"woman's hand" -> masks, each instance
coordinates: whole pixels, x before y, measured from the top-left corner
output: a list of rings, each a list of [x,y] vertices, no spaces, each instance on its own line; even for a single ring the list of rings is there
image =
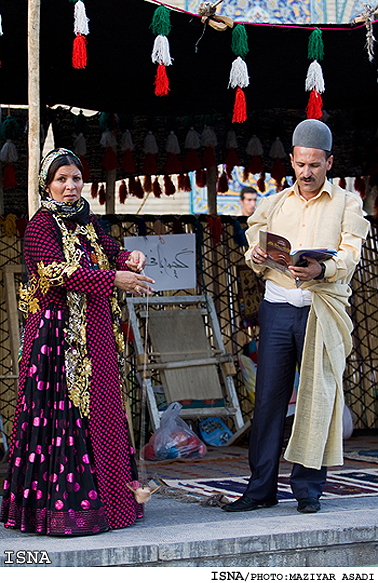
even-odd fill
[[[114,281],[114,285],[120,289],[131,293],[137,296],[147,295],[151,295],[154,291],[150,284],[154,284],[156,282],[148,277],[144,275],[136,273],[132,271],[116,271],[116,275]]]
[[[146,264],[146,259],[145,255],[141,252],[137,250],[133,250],[130,254],[126,262],[126,263],[130,270],[138,272],[141,272],[144,268]]]

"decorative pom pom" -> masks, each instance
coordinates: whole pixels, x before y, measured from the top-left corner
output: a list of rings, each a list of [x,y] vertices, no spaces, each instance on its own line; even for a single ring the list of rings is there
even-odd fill
[[[239,56],[245,58],[249,51],[248,42],[248,38],[246,30],[244,24],[237,24],[233,29],[232,33],[232,37],[231,48],[234,54]]]
[[[135,195],[136,187],[136,181],[134,176],[131,176],[129,179],[128,186],[128,190],[131,195]]]
[[[158,174],[158,168],[156,160],[155,155],[151,153],[148,153],[145,158],[142,169],[143,174],[148,175],[154,175]]]
[[[170,152],[168,155],[165,167],[165,173],[168,174],[180,174],[182,170],[182,165],[176,153]]]
[[[229,81],[229,87],[234,88],[239,87],[244,88],[249,85],[249,78],[247,66],[245,62],[241,57],[237,57],[232,64]]]
[[[239,87],[237,87],[235,98],[234,108],[233,113],[232,123],[242,123],[247,120],[246,103],[245,96],[243,90]]]
[[[171,29],[170,16],[170,11],[163,5],[157,8],[154,12],[153,18],[150,27],[154,35],[168,35]]]
[[[127,197],[127,189],[126,185],[125,180],[122,180],[119,187],[119,199],[121,204],[124,204]]]
[[[87,64],[87,41],[85,36],[79,33],[78,33],[75,38],[73,43],[72,64],[75,69],[84,69]]]
[[[285,176],[286,175],[286,171],[285,167],[280,159],[281,158],[276,158],[274,162],[273,166],[271,170],[271,174],[272,178],[276,181],[277,185],[281,184],[282,180]]]
[[[157,69],[157,73],[155,79],[155,95],[159,97],[168,95],[169,89],[169,81],[168,77],[166,73],[166,69],[164,64],[159,64]]]
[[[171,58],[168,37],[160,35],[155,38],[151,57],[153,63],[156,63],[160,65],[169,66],[173,63]]]
[[[248,168],[248,173],[254,174],[253,175],[262,173],[264,170],[262,162],[261,157],[256,155],[257,156],[252,156]]]
[[[322,31],[317,27],[311,34],[309,38],[308,49],[308,59],[313,60],[321,61],[324,57],[324,49],[322,37]]]
[[[306,108],[306,114],[308,119],[321,119],[323,115],[322,109],[323,105],[322,99],[320,94],[314,89],[311,93],[308,104]]]
[[[324,93],[325,87],[323,76],[322,69],[319,63],[315,60],[309,66],[307,74],[305,83],[305,87],[306,91],[311,91],[315,88],[318,93]]]
[[[197,152],[192,148],[190,148],[185,155],[183,161],[183,168],[188,172],[194,171],[198,170],[202,168],[202,163]]]
[[[91,176],[91,174],[89,166],[87,160],[84,156],[80,155],[79,157],[81,161],[83,168],[83,181],[88,181]]]

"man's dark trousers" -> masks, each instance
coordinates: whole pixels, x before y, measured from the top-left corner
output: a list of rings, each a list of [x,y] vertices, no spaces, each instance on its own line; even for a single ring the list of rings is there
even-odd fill
[[[275,498],[277,494],[278,471],[283,442],[286,414],[294,384],[296,365],[300,366],[307,321],[310,306],[298,308],[287,303],[271,303],[263,300],[259,310],[259,322],[260,326],[254,416],[251,429],[249,449],[249,461],[252,475],[244,495],[259,501]],[[308,498],[319,498],[325,485],[327,468],[323,467],[319,470],[306,468],[299,464],[294,464],[290,481],[293,492],[297,500]]]

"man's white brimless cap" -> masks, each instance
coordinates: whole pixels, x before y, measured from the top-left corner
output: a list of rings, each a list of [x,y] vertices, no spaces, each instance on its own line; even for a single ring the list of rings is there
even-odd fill
[[[298,124],[293,133],[292,140],[292,145],[302,147],[319,149],[327,151],[331,151],[332,147],[332,133],[328,126],[324,123],[315,119],[307,119]]]

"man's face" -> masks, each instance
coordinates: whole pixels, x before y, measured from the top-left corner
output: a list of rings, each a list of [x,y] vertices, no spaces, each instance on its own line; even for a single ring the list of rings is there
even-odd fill
[[[241,202],[243,216],[248,216],[252,215],[255,210],[256,206],[257,198],[257,193],[246,192],[244,195],[244,199]]]
[[[299,186],[299,190],[303,197],[307,199],[314,198],[320,191],[325,181],[327,172],[332,167],[333,161],[333,156],[330,156],[327,160],[325,151],[318,149],[295,146],[293,150],[293,154],[290,154],[291,162]]]

